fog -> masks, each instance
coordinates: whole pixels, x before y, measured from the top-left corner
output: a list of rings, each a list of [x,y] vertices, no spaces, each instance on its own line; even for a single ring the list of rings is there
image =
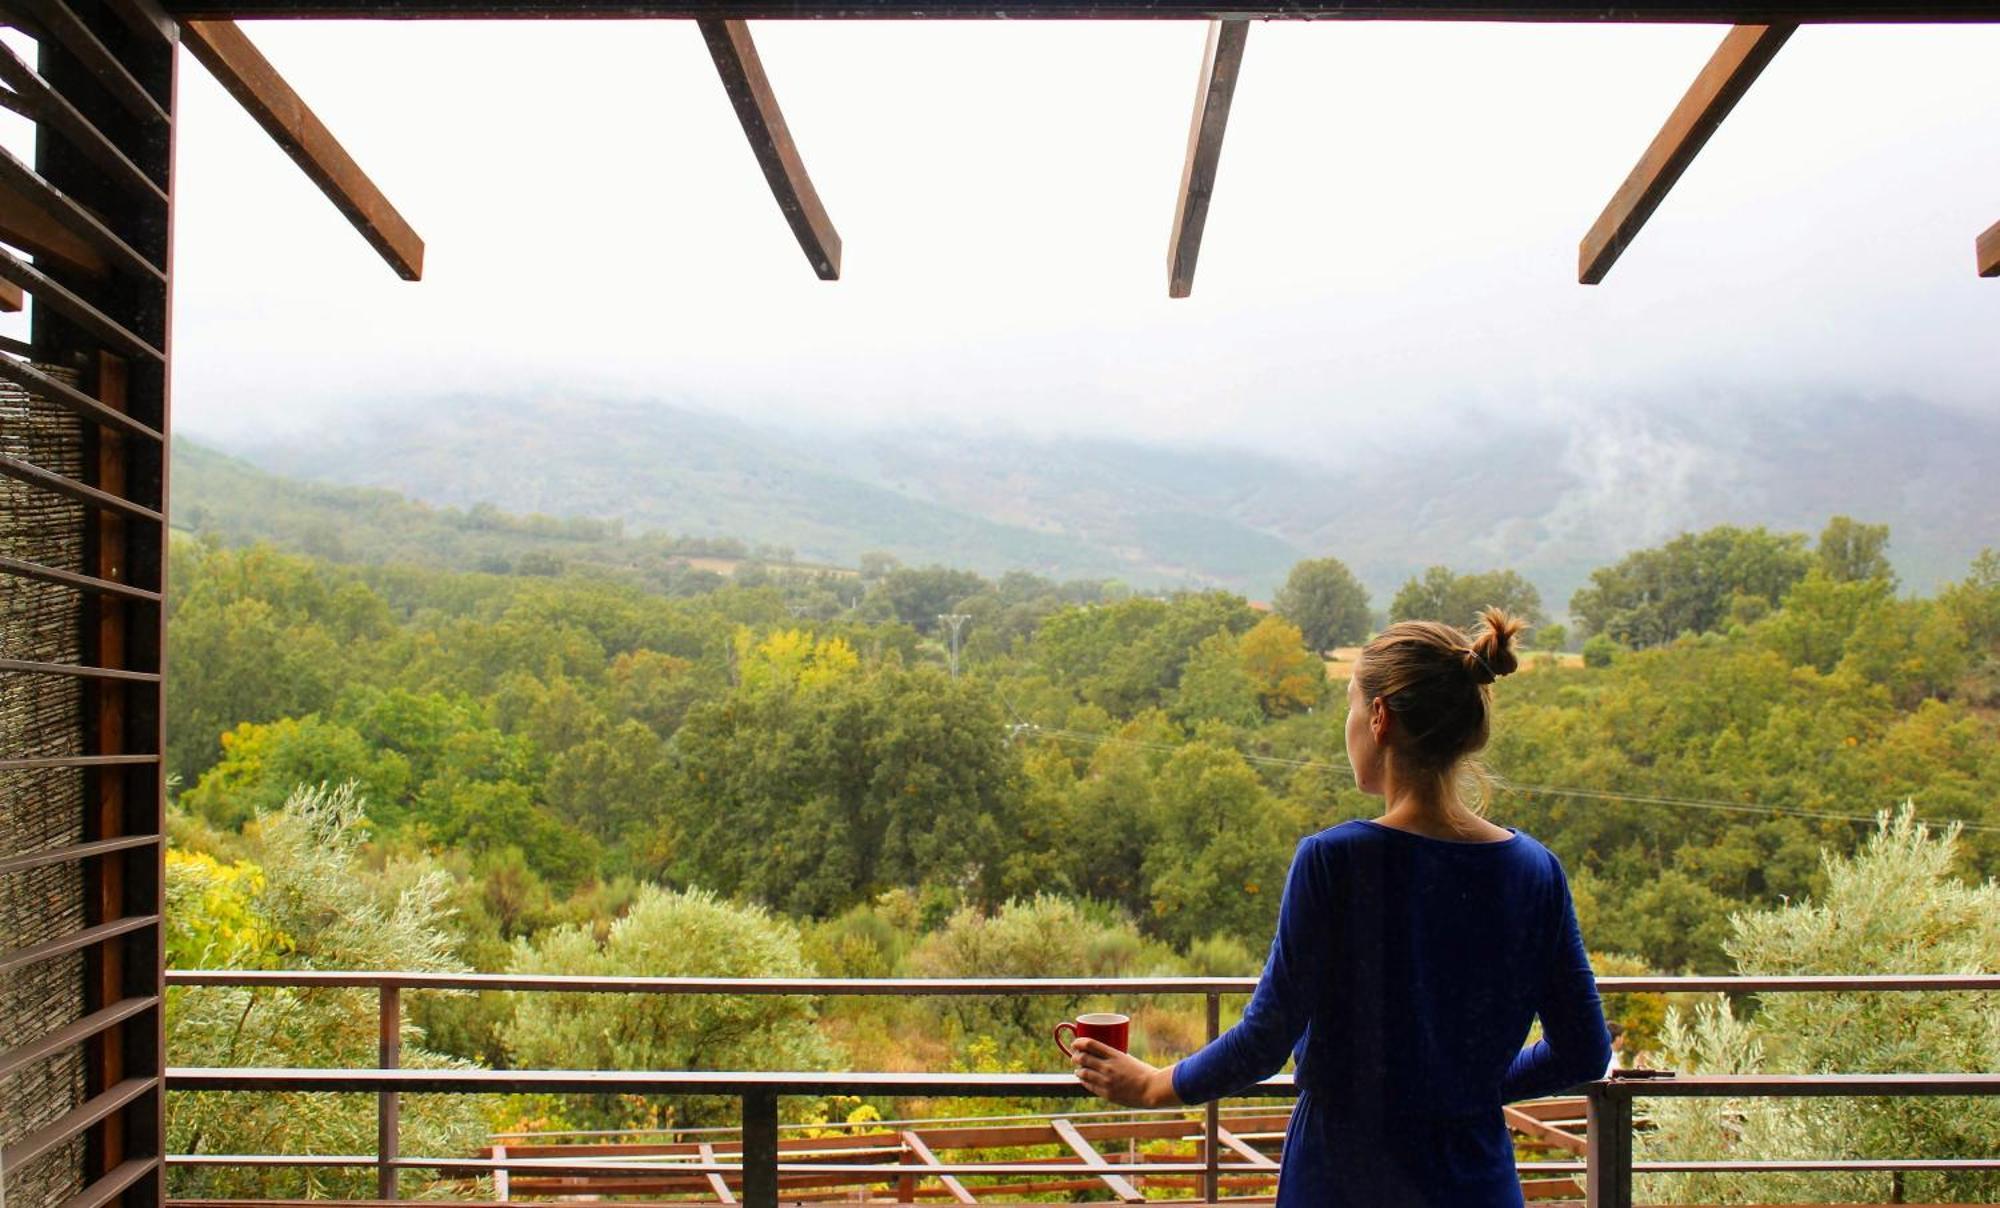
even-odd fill
[[[2000,409],[2000,283],[1973,275],[1973,237],[2000,217],[2000,28],[1805,28],[1787,45],[1601,287],[1574,284],[1576,244],[1721,37],[1719,28],[1269,23],[1252,29],[1192,299],[1166,298],[1165,251],[1204,33],[1200,24],[760,23],[753,27],[779,99],[845,247],[843,281],[817,282],[780,217],[691,24],[615,23],[261,23],[251,33],[428,241],[426,281],[401,283],[195,62],[182,60],[176,297],[176,423],[204,435],[328,423],[444,393],[583,393],[650,398],[790,424],[952,424],[1212,442],[1317,458],[1390,434],[1463,432],[1516,410],[1573,417],[1755,397],[1913,396],[1989,413]]]

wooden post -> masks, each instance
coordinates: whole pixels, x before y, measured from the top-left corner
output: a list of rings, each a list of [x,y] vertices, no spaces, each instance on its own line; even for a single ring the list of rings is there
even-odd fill
[[[1205,1136],[1203,1152],[1206,1169],[1203,1175],[1203,1194],[1206,1202],[1213,1203],[1219,1199],[1220,1179],[1220,1132],[1219,1101],[1211,1101],[1205,1109]],[[1210,992],[1206,997],[1206,1031],[1208,1041],[1213,1043],[1220,1035],[1220,993]]]
[[[393,1200],[398,1198],[398,1171],[394,1163],[399,1156],[399,1128],[400,1106],[398,1094],[392,1090],[378,1091],[378,1199]],[[400,986],[384,985],[379,990],[379,1067],[385,1069],[394,1069],[400,1066]]]
[[[1587,1149],[1586,1208],[1632,1208],[1632,1101],[1629,1096],[1613,1093],[1609,1083],[1592,1083],[1587,1090]]]
[[[758,1089],[745,1092],[742,1102],[742,1127],[743,1203],[751,1208],[775,1208],[779,1200],[777,1103],[775,1090]]]

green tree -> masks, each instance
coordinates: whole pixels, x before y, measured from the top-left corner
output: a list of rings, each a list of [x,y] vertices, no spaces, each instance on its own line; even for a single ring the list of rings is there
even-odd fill
[[[1772,534],[1763,529],[1720,526],[1698,533],[1684,533],[1663,546],[1632,553],[1614,565],[1593,571],[1589,582],[1572,596],[1569,612],[1584,636],[1603,634],[1628,647],[1639,648],[1667,643],[1683,633],[1700,633],[1720,629],[1751,600],[1774,608],[1812,563],[1801,534]]]
[[[818,1070],[836,1067],[839,1055],[815,1026],[817,1014],[811,999],[794,996],[538,994],[520,995],[506,1033],[509,1049],[524,1067],[679,1070]],[[601,936],[592,924],[563,925],[516,945],[512,968],[517,974],[798,978],[814,976],[795,926],[758,908],[731,905],[702,890],[675,892],[647,885]],[[697,1097],[637,1100],[614,1096],[563,1096],[559,1117],[575,1128],[710,1124],[736,1121],[736,1102]]]
[[[1288,838],[1296,838],[1290,821],[1238,752],[1206,741],[1195,741],[1176,751],[1159,771],[1154,794],[1159,830],[1143,861],[1151,900],[1151,927],[1180,947],[1218,933],[1256,944],[1267,940],[1274,927],[1289,860]]]
[[[1815,551],[1817,562],[1830,578],[1840,582],[1879,580],[1894,586],[1895,575],[1886,555],[1890,535],[1888,526],[1863,524],[1843,515],[1833,517],[1820,535]]]
[[[1307,649],[1299,629],[1281,616],[1266,616],[1238,639],[1239,657],[1263,714],[1273,719],[1312,709],[1324,697],[1327,680],[1325,665],[1318,654]]]
[[[385,820],[400,821],[406,810],[411,778],[409,762],[396,752],[378,750],[353,728],[309,715],[301,719],[284,718],[265,724],[250,722],[235,727],[222,736],[223,759],[203,774],[198,783],[181,796],[181,804],[219,826],[236,829],[257,815],[277,811],[299,787],[350,782]]]
[[[972,907],[962,908],[909,954],[908,968],[916,976],[948,978],[1106,978],[1166,973],[1172,966],[1172,954],[1143,940],[1130,920],[1056,896],[1039,895],[1027,900],[1010,900],[991,913]],[[1084,995],[1066,997],[975,998],[954,1002],[952,1007],[966,1036],[999,1034],[1001,1053],[1047,1053],[1049,1027],[1082,1006]]]
[[[1741,974],[1756,976],[2000,973],[2000,884],[1968,884],[1954,875],[1956,832],[1932,833],[1908,809],[1882,814],[1877,830],[1854,856],[1826,856],[1823,891],[1815,899],[1737,916],[1727,948]],[[1763,997],[1754,1016],[1738,1016],[1725,999],[1693,1015],[1671,1014],[1666,1029],[1667,1060],[1676,1068],[1711,1073],[1782,1071],[1863,1073],[1982,1072],[2000,1068],[2000,1034],[1991,1005],[1972,992],[1919,994],[1776,994]],[[1990,1152],[2000,1131],[2000,1104],[1991,1099],[1869,1098],[1759,1101],[1756,1111],[1720,1112],[1715,1101],[1662,1100],[1654,1107],[1654,1128],[1639,1137],[1641,1159],[1953,1158]],[[1886,1200],[1890,1178],[1880,1173],[1648,1176],[1648,1198],[1705,1203],[1850,1202]],[[1900,1191],[1912,1202],[1988,1202],[2000,1195],[2000,1176],[1992,1172],[1922,1172],[1904,1174]]]
[[[210,968],[399,969],[417,972],[459,972],[446,908],[447,880],[437,869],[423,869],[393,888],[362,860],[363,803],[350,786],[300,788],[275,812],[259,815],[246,860],[226,862],[202,852],[169,852],[166,919],[168,957]],[[372,993],[356,990],[269,988],[175,987],[168,990],[167,1055],[173,1065],[366,1068],[377,1061],[378,1015]],[[168,1147],[182,1153],[368,1152],[374,1143],[377,1116],[372,1101],[359,1096],[282,1093],[264,1095],[172,1093],[167,1102]],[[168,1174],[175,1197],[267,1199],[373,1195],[373,1172],[175,1166]],[[488,1126],[477,1103],[459,1096],[416,1096],[405,1100],[401,1126],[405,1146],[428,1153],[466,1153],[485,1141]],[[405,1020],[401,1061],[410,1068],[449,1068],[463,1065],[425,1047],[424,1033]],[[405,1186],[414,1190],[425,1180],[406,1173]]]
[[[1412,577],[1399,589],[1390,606],[1390,621],[1415,620],[1439,620],[1465,629],[1474,625],[1482,608],[1495,605],[1536,625],[1546,620],[1538,588],[1514,571],[1504,570],[1460,574],[1445,566],[1431,566],[1419,577]]]
[[[1367,591],[1348,567],[1336,557],[1303,560],[1295,564],[1273,602],[1276,611],[1300,629],[1308,646],[1317,651],[1358,643],[1367,635],[1370,623],[1370,603]]]

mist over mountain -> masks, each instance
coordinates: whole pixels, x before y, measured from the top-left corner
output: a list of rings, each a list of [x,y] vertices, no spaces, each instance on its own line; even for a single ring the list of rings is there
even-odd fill
[[[1331,553],[1349,562],[1383,604],[1402,580],[1435,562],[1470,571],[1509,566],[1531,577],[1558,612],[1591,569],[1683,530],[1730,522],[1816,532],[1833,513],[1892,525],[1892,554],[1907,586],[1921,591],[1960,574],[1981,546],[2000,544],[2000,485],[1979,454],[2000,445],[2000,421],[1912,401],[1719,402],[1482,413],[1455,427],[1382,419],[1357,439],[1337,428],[1300,434],[1295,459],[1230,449],[965,429],[865,429],[756,423],[678,404],[532,396],[432,398],[359,413],[341,425],[228,448],[261,468],[306,480],[391,489],[434,504],[620,520],[634,529],[731,537],[793,549],[800,559],[850,564],[865,550],[886,550],[911,563],[940,562],[993,574],[1016,568],[1062,577],[1116,577],[1140,586],[1219,585],[1267,599],[1296,559]]]

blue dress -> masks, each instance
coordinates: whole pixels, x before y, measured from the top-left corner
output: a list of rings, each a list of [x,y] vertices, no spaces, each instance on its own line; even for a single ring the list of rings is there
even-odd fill
[[[1602,1076],[1610,1059],[1609,1037],[1563,870],[1551,851],[1519,831],[1503,842],[1464,843],[1431,838],[1365,821],[1352,821],[1304,839],[1294,856],[1267,965],[1240,1023],[1173,1069],[1174,1089],[1190,1105],[1236,1093],[1278,1072],[1293,1055],[1300,1094],[1284,1145],[1277,1201],[1280,1208],[1515,1208],[1524,1204],[1501,1104],[1553,1093]],[[1543,1039],[1523,1049],[1532,1018],[1540,1016]]]

